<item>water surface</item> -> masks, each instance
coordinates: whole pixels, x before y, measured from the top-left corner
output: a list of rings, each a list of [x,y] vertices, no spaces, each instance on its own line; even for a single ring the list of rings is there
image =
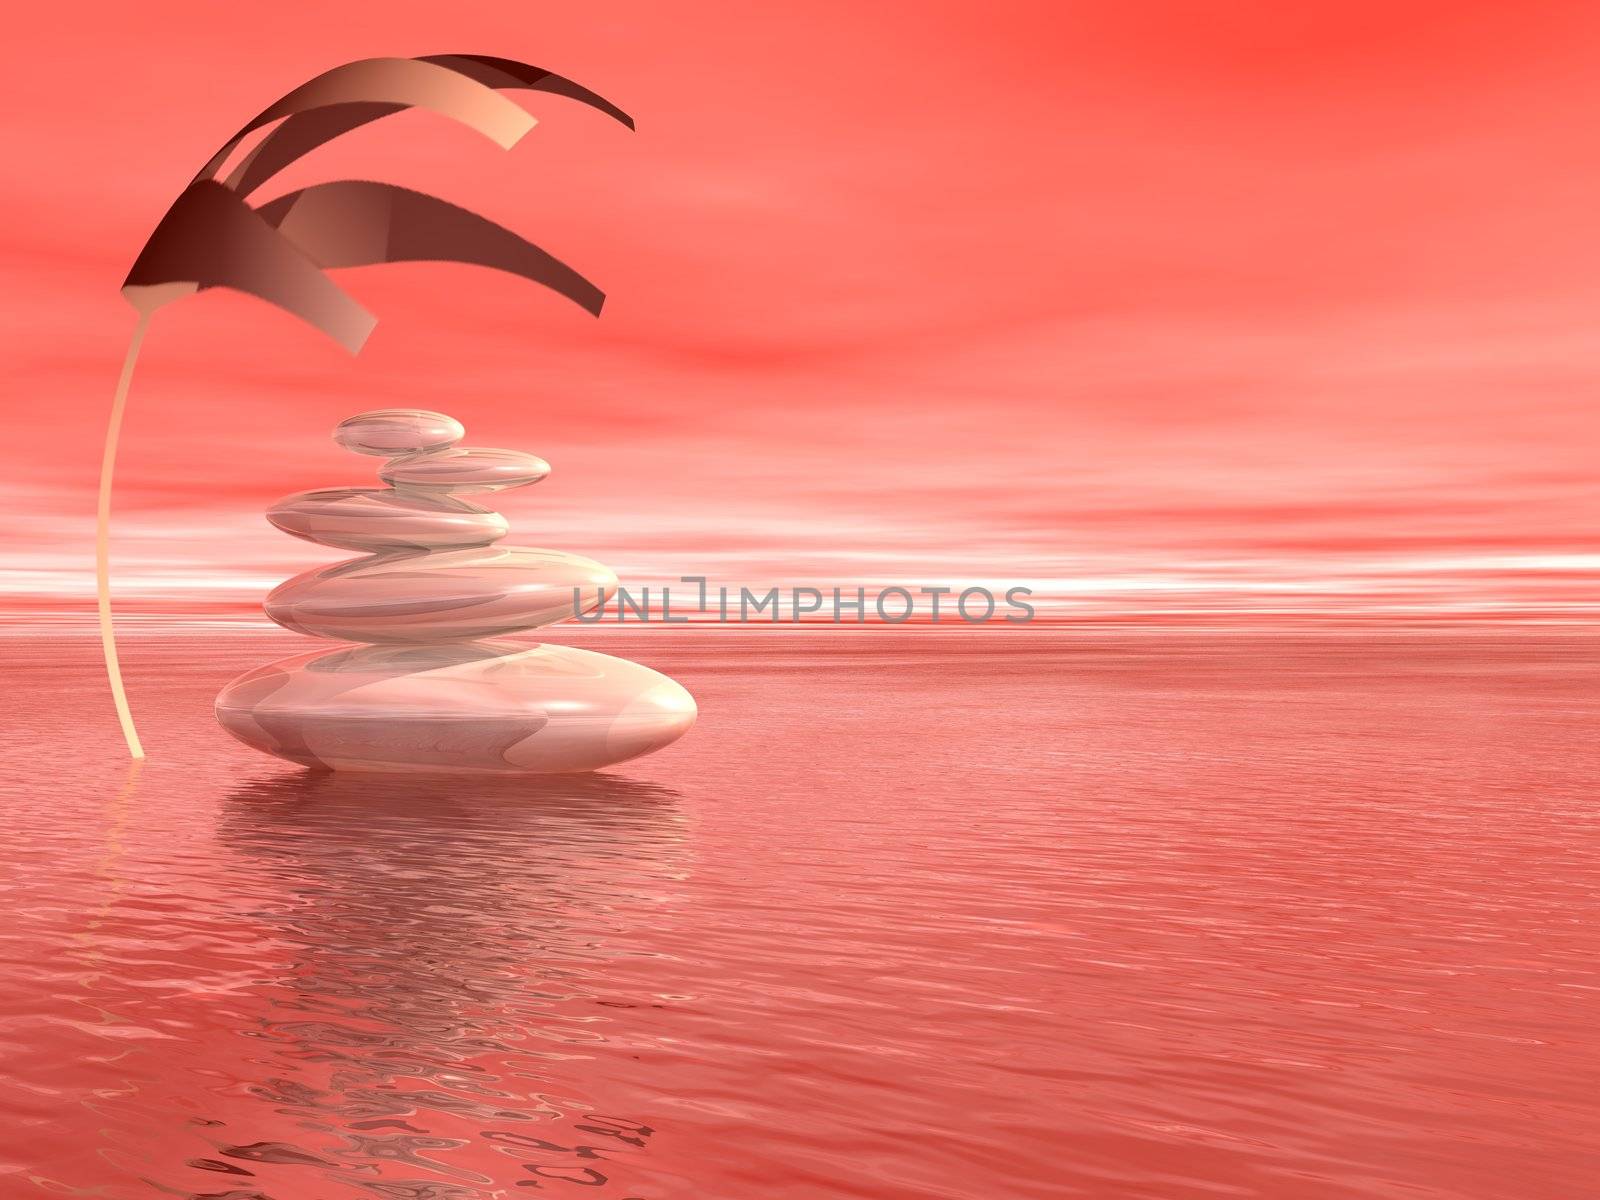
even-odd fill
[[[1599,1180],[1600,827],[1600,666],[1594,638],[1556,632],[1169,636],[980,628],[972,630],[593,630],[562,640],[631,656],[677,677],[700,698],[701,724],[670,750],[599,776],[541,784],[310,775],[232,744],[210,721],[210,697],[235,672],[304,647],[303,639],[213,632],[128,639],[125,660],[151,759],[126,768],[89,638],[0,637],[8,717],[0,903],[0,1197],[186,1197],[235,1200],[472,1200],[529,1195],[651,1200],[1383,1198],[1426,1200],[1584,1198]]]

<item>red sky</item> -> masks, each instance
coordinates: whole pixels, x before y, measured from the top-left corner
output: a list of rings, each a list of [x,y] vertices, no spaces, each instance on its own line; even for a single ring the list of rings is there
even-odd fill
[[[213,291],[160,314],[138,367],[119,478],[115,561],[129,607],[189,612],[255,602],[272,582],[337,555],[275,534],[259,514],[284,492],[371,480],[371,468],[327,439],[337,420],[368,408],[418,404],[458,415],[475,443],[533,449],[556,467],[547,483],[500,497],[518,542],[589,553],[637,584],[701,572],[734,584],[1029,583],[1066,615],[1194,611],[1590,617],[1596,609],[1600,377],[1600,8],[1583,4],[478,3],[288,4],[281,11],[212,3],[28,5],[8,17],[1,235],[7,272],[3,359],[12,436],[0,494],[0,587],[12,612],[84,607],[91,596],[93,491],[103,419],[133,316],[116,289],[147,233],[189,176],[240,123],[301,80],[348,58],[459,51],[522,58],[575,77],[636,115],[636,135],[571,102],[519,93],[541,124],[510,153],[426,113],[388,119],[309,158],[260,197],[319,179],[372,176],[432,191],[511,225],[594,278],[611,296],[600,321],[520,280],[466,267],[412,264],[346,273],[342,282],[381,322],[359,358],[255,299]]]

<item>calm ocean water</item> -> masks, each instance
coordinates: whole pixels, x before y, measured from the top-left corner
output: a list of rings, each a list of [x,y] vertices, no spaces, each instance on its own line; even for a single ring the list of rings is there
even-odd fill
[[[235,672],[305,646],[301,638],[217,633],[127,639],[125,660],[151,759],[137,772],[125,766],[90,638],[0,638],[7,721],[0,887],[0,1197],[450,1200],[527,1196],[663,1200],[992,1200],[1393,1197],[1397,1200],[1577,1200],[1600,1193],[1600,639],[1556,632],[1170,636],[990,629],[579,631],[560,640],[627,655],[675,675],[700,698],[701,724],[673,749],[602,776],[540,784],[308,775],[234,745],[210,720],[210,697]]]

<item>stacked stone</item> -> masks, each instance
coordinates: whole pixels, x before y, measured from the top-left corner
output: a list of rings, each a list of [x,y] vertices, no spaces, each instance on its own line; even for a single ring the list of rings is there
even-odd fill
[[[269,594],[264,607],[271,620],[298,633],[367,645],[313,653],[257,669],[230,683],[217,700],[217,718],[231,734],[255,748],[313,768],[382,771],[566,772],[591,770],[659,749],[685,732],[696,717],[693,698],[675,681],[627,660],[571,648],[494,640],[587,612],[616,590],[616,575],[595,561],[560,551],[495,545],[510,529],[503,515],[462,498],[540,482],[551,468],[538,457],[514,450],[458,447],[464,427],[443,413],[397,409],[361,414],[342,423],[333,436],[346,449],[387,459],[377,474],[388,487],[350,487],[298,493],[271,506],[268,521],[287,534],[364,555],[294,577]]]

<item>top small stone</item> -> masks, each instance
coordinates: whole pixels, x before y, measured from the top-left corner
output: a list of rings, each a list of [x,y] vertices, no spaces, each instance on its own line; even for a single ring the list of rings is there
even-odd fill
[[[384,409],[359,414],[339,423],[333,434],[334,440],[345,449],[364,455],[394,457],[445,449],[460,441],[466,431],[461,423],[446,415],[433,411],[413,409]]]

